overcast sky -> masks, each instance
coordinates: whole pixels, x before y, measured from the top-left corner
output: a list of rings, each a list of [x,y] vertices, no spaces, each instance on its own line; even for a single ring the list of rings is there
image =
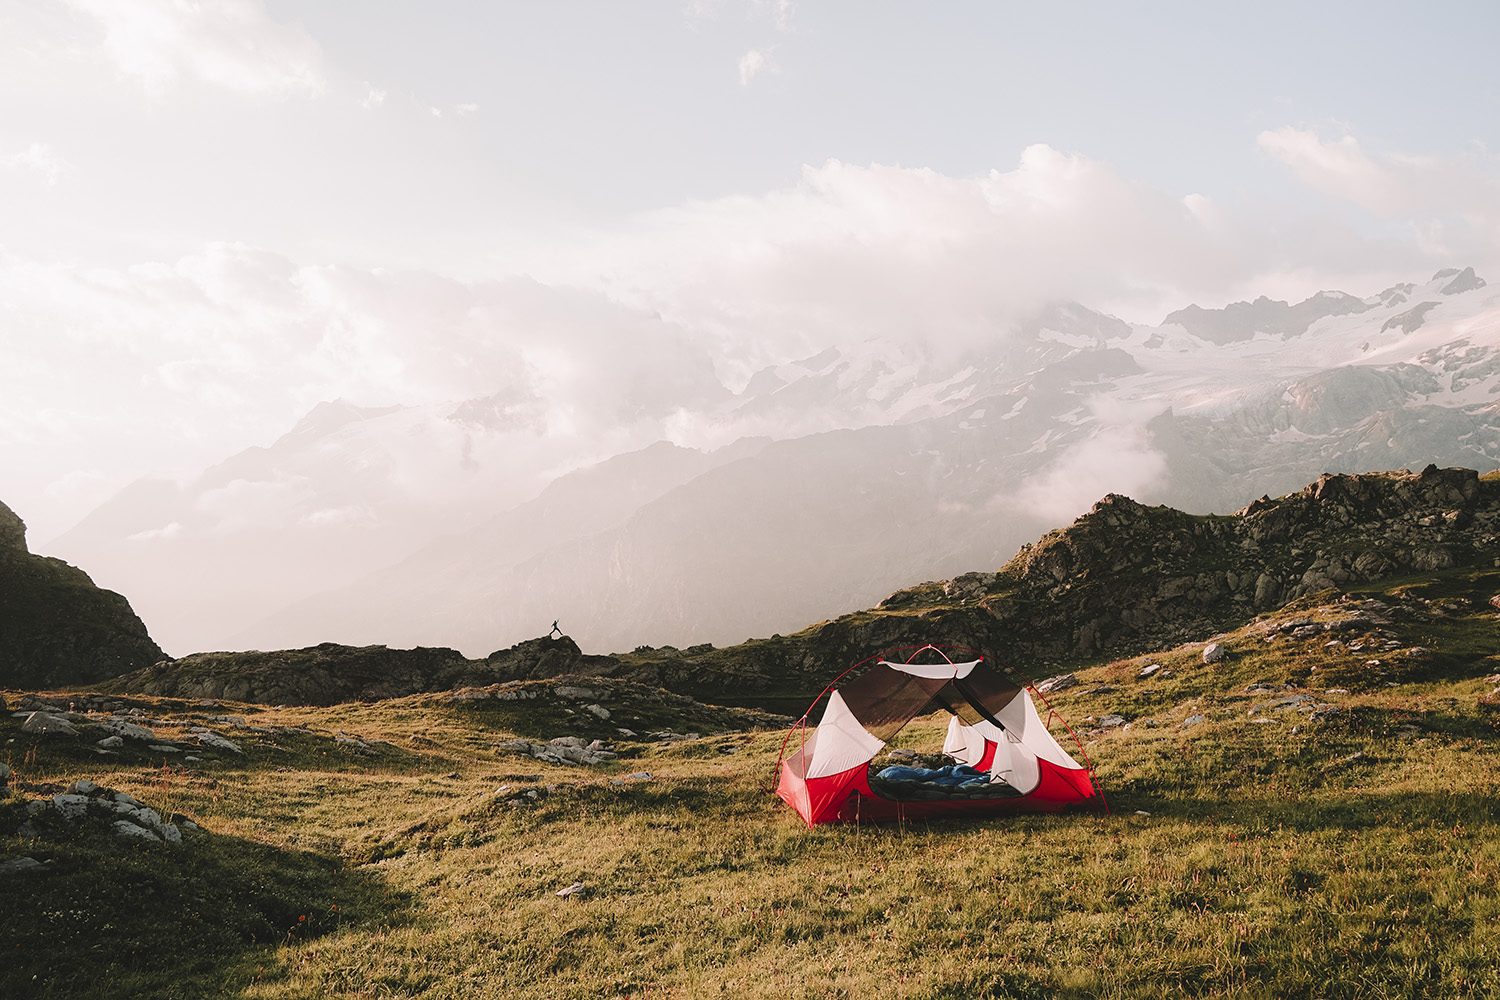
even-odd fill
[[[561,364],[611,370],[641,337],[688,345],[693,366],[707,356],[732,388],[755,366],[868,336],[974,343],[1044,299],[1067,296],[1145,323],[1182,304],[1340,287],[1361,294],[1453,264],[1492,269],[1500,253],[1500,9],[1492,4],[1098,4],[713,2],[463,3],[128,0],[0,0],[0,495],[43,531],[58,531],[119,485],[148,470],[192,469],[279,434],[319,399],[412,404],[477,395],[522,376],[564,393],[580,381],[549,383]],[[519,276],[557,288],[540,297]]]

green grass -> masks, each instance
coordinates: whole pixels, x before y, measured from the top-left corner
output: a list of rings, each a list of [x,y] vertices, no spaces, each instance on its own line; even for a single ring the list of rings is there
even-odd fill
[[[1500,997],[1500,772],[1495,713],[1479,705],[1500,648],[1487,596],[1500,588],[1493,573],[1389,586],[1393,635],[1433,652],[1358,685],[1331,680],[1360,672],[1321,639],[1264,641],[1264,622],[1228,634],[1229,661],[1207,667],[1193,646],[1078,668],[1081,683],[1051,699],[1083,732],[1113,812],[808,830],[768,792],[782,732],[727,733],[674,745],[622,742],[619,763],[590,769],[549,766],[496,749],[510,735],[560,735],[568,721],[452,706],[422,696],[379,704],[257,711],[254,724],[310,726],[312,735],[242,738],[250,753],[166,769],[149,757],[103,761],[61,742],[34,742],[3,720],[11,762],[32,797],[85,776],[198,820],[214,834],[175,850],[123,844],[98,836],[30,841],[0,832],[0,852],[53,859],[52,871],[2,885],[0,995],[7,997],[898,997]],[[1308,693],[1343,709],[1323,722],[1269,704],[1282,694]],[[335,729],[384,744],[362,756],[332,743]],[[941,720],[928,720],[901,734],[905,746],[940,739]],[[1276,617],[1334,617],[1338,608],[1308,600]],[[1083,721],[1112,711],[1132,720],[1125,729],[1091,731]],[[1163,662],[1174,675],[1138,682],[1134,674],[1147,662]],[[557,899],[555,891],[579,880],[590,890],[582,899]],[[654,781],[613,785],[609,779],[645,768]],[[160,713],[183,721],[192,709],[178,702]],[[536,804],[509,804],[528,788],[539,792]]]

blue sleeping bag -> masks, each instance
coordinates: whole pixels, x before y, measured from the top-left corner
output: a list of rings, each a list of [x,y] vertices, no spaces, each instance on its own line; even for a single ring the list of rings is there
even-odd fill
[[[878,780],[890,782],[912,782],[949,788],[975,789],[990,785],[990,776],[966,764],[957,764],[935,769],[894,765],[883,768],[876,776]]]

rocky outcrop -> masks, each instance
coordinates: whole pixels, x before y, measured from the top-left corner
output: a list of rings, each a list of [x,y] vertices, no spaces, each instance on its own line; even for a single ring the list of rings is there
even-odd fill
[[[201,653],[160,663],[101,685],[105,691],[276,704],[327,705],[353,701],[369,701],[449,688],[462,681],[473,664],[456,650],[441,648],[390,649],[384,646],[351,647],[331,642],[295,650]]]
[[[201,653],[157,664],[102,685],[102,690],[190,698],[204,698],[272,704],[328,705],[345,702],[367,701],[535,678],[612,673],[619,665],[613,657],[584,654],[569,636],[528,640],[479,660],[470,660],[454,649],[439,647],[393,649],[379,645],[355,647],[331,643],[293,650]]]
[[[564,635],[556,638],[545,637],[524,641],[509,648],[491,653],[483,660],[484,667],[476,673],[488,674],[492,681],[521,680],[577,674],[608,674],[618,665],[614,657],[584,654],[573,639]]]
[[[1000,574],[1018,593],[1015,599],[985,601],[997,622],[1027,623],[1034,638],[1020,647],[1048,655],[1085,655],[1180,641],[1226,629],[1305,594],[1410,573],[1427,573],[1461,566],[1492,565],[1500,553],[1500,481],[1481,480],[1473,470],[1427,467],[1424,471],[1324,476],[1297,493],[1277,499],[1263,497],[1232,516],[1197,516],[1109,495],[1070,527],[1053,532],[1021,552]]]
[[[43,839],[77,839],[82,828],[90,828],[126,841],[174,845],[183,843],[184,836],[202,833],[200,826],[184,817],[150,808],[130,794],[103,787],[88,779],[80,779],[63,791],[47,797],[12,802],[0,816],[0,829],[23,837]]]
[[[60,560],[31,554],[27,548],[25,523],[7,506],[0,502],[0,686],[56,688],[110,678],[165,658],[123,596],[97,587],[84,572]]]

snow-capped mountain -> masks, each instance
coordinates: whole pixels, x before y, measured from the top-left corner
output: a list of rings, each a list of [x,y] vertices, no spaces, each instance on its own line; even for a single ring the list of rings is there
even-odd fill
[[[911,581],[997,565],[1037,531],[1065,523],[1107,491],[1204,512],[1237,508],[1271,487],[1292,489],[1320,473],[1437,464],[1500,465],[1500,296],[1469,268],[1362,297],[1325,291],[1297,304],[1268,300],[1175,311],[1158,326],[1132,326],[1074,304],[1060,304],[988,342],[941,354],[878,341],[761,369],[736,393],[698,392],[695,404],[616,435],[599,454],[537,426],[501,397],[430,408],[364,410],[337,403],[320,408],[270,448],[249,451],[187,483],[143,482],[118,496],[53,546],[128,594],[170,649],[290,645],[324,641],[448,644],[478,654],[544,631],[556,617],[588,648],[740,640],[870,604]]]

